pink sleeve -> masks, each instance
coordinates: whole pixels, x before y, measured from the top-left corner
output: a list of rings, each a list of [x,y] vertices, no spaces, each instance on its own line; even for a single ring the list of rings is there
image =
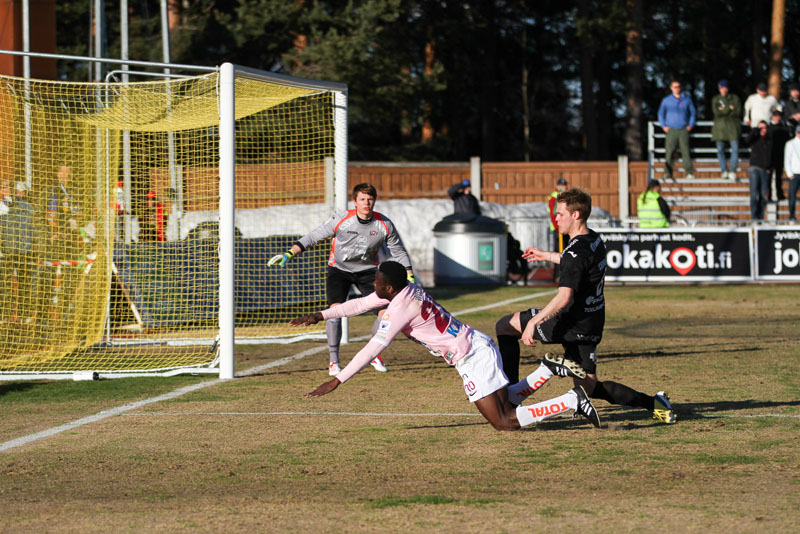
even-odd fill
[[[381,304],[370,309],[388,304],[386,312],[381,319],[377,332],[336,377],[343,383],[369,364],[374,358],[378,356],[409,323],[414,314],[405,303],[402,296],[395,297],[395,300],[391,302],[376,296],[376,301]],[[360,300],[368,300],[373,294],[363,299],[356,299],[348,302],[347,304]],[[407,292],[402,294],[407,297]]]
[[[384,350],[385,346],[374,341],[370,340],[354,357],[336,376],[342,384],[365,367]]]
[[[327,320],[332,318],[356,316],[369,311],[386,307],[390,304],[390,301],[381,298],[374,292],[367,296],[350,300],[322,311],[323,318]]]

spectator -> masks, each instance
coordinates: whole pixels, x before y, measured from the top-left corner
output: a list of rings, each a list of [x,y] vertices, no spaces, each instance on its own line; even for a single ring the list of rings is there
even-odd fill
[[[74,185],[72,168],[67,165],[60,165],[56,174],[56,182],[51,191],[47,209],[47,219],[51,232],[45,252],[47,260],[55,262],[75,262],[83,259],[84,251],[81,228],[78,221],[84,216],[78,201],[79,196]],[[71,311],[75,305],[82,269],[86,266],[78,265],[41,266],[37,292],[41,300],[55,304],[51,309],[50,318],[54,322],[53,327],[64,328],[72,324],[73,315]]]
[[[164,209],[163,204],[157,197],[155,191],[149,191],[146,196],[145,208],[140,231],[139,241],[152,242],[156,241],[161,242],[165,241],[164,224]]]
[[[637,199],[637,211],[640,228],[664,228],[669,227],[669,223],[671,211],[666,202],[660,194],[661,189],[659,180],[654,179],[649,181],[646,189]]]
[[[13,294],[4,292],[11,288],[5,282],[8,271],[6,262],[2,257],[2,247],[0,247],[0,278],[0,324],[7,322],[10,312],[10,305],[13,301]],[[10,181],[7,177],[0,180],[0,230],[4,222],[5,217],[9,212],[12,201],[10,190]],[[2,242],[3,235],[0,234],[0,246]]]
[[[744,121],[747,126],[758,125],[761,121],[769,123],[772,110],[776,108],[780,110],[781,108],[779,103],[775,97],[767,94],[767,87],[764,82],[760,82],[756,88],[756,93],[750,95],[746,100],[744,106]]]
[[[548,210],[550,221],[550,228],[554,240],[552,244],[554,250],[560,251],[563,250],[561,235],[557,230],[557,226],[555,220],[557,204],[557,198],[560,193],[566,190],[568,183],[564,178],[559,178],[556,183],[556,188],[550,195],[548,199]]]
[[[3,178],[0,182],[0,215],[4,215],[8,213],[13,200],[11,195],[10,188],[10,180],[7,178]]]
[[[26,197],[29,187],[26,182],[16,182],[16,195],[7,213],[0,218],[0,242],[2,246],[3,261],[2,278],[2,319],[14,322],[24,321],[29,324],[33,319],[32,291],[36,260],[33,250],[33,207]],[[16,295],[14,295],[14,281],[16,277]]]
[[[741,124],[739,118],[742,112],[741,101],[737,95],[730,94],[727,80],[721,80],[718,84],[719,93],[712,100],[713,123],[711,133],[711,140],[716,142],[716,146],[722,179],[735,179],[738,168],[738,155],[739,139],[741,132]],[[729,143],[731,153],[730,160],[730,171],[728,170],[725,152],[725,142]]]
[[[458,214],[462,213],[469,214],[481,215],[481,211],[479,201],[475,196],[471,194],[471,183],[468,179],[451,186],[448,190],[448,194],[454,202],[454,213]]]
[[[766,205],[769,192],[769,177],[768,170],[771,166],[772,140],[768,130],[768,124],[764,121],[760,121],[757,128],[750,131],[746,142],[751,148],[749,172],[751,217],[755,221],[761,221],[764,217],[764,209]]]
[[[768,170],[769,177],[768,188],[769,193],[768,200],[776,199],[778,201],[782,201],[785,197],[782,186],[783,178],[783,169],[785,144],[792,138],[791,132],[783,120],[781,112],[774,108],[771,115],[771,121],[768,127],[768,132],[772,140],[771,164]],[[771,196],[774,185],[775,197]]]
[[[785,102],[783,109],[783,119],[785,123],[789,125],[791,130],[800,123],[800,86],[795,83],[789,84],[789,97]]]
[[[795,137],[785,144],[785,152],[784,167],[790,179],[789,184],[789,193],[788,200],[790,221],[796,222],[795,209],[797,191],[800,180],[800,124],[795,127]]]
[[[665,174],[670,180],[673,176],[673,160],[675,149],[679,147],[684,170],[688,179],[694,178],[694,171],[689,148],[689,133],[695,125],[696,117],[696,110],[690,96],[681,92],[681,83],[674,79],[670,84],[671,94],[664,97],[661,102],[658,112],[659,123],[666,135],[665,148]]]

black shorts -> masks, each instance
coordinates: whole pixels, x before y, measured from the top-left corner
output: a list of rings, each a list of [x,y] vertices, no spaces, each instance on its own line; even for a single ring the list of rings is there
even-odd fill
[[[555,317],[538,325],[534,332],[534,339],[545,344],[561,343],[564,349],[564,357],[579,363],[588,374],[596,374],[596,348],[602,337],[576,333],[570,329],[569,325]],[[540,310],[536,309],[528,309],[519,313],[521,333],[528,323]]]
[[[374,292],[374,282],[377,268],[367,270],[356,273],[352,273],[346,272],[334,267],[328,266],[326,285],[327,292],[328,306],[337,303],[342,303],[346,301],[351,286],[355,285],[364,297]]]

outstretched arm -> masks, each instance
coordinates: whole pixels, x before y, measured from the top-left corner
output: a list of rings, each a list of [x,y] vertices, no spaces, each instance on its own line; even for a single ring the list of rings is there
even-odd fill
[[[560,263],[560,254],[556,252],[543,251],[543,250],[536,248],[527,248],[521,256],[529,262],[536,261],[547,261],[558,264]]]

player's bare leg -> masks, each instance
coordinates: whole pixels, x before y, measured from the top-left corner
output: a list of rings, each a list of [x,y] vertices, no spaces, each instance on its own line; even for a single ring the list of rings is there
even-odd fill
[[[519,383],[519,371],[520,351],[519,340],[522,334],[519,311],[513,314],[505,316],[498,321],[495,328],[498,347],[502,358],[504,371],[511,384]]]

